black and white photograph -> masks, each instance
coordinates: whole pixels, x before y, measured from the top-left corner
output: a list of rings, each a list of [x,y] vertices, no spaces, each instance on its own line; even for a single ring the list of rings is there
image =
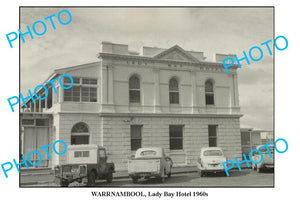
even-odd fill
[[[164,0],[141,1],[65,0],[15,0],[0,2],[0,52],[2,76],[0,86],[0,128],[1,132],[0,153],[0,192],[1,212],[49,213],[58,212],[119,212],[123,213],[198,212],[252,213],[257,212],[297,212],[299,184],[298,155],[299,86],[298,58],[300,45],[298,28],[300,16],[298,4],[294,1],[260,0],[245,1],[231,0],[222,1]]]
[[[11,108],[19,111],[19,170],[19,188],[81,187],[110,188],[114,187],[137,188],[239,188],[250,188],[274,187],[274,161],[275,155],[274,144],[274,51],[285,49],[285,37],[275,37],[274,32],[274,6],[256,7],[40,7],[22,6],[20,10],[20,68],[20,91],[19,104],[13,99],[9,100]],[[11,47],[17,43],[12,34],[8,36]]]

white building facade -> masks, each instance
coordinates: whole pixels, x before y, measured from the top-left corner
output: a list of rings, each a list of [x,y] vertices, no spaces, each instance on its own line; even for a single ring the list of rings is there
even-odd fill
[[[74,83],[71,89],[66,90],[61,87],[57,80],[54,88],[47,84],[49,92],[48,98],[34,104],[29,100],[26,107],[22,107],[21,118],[22,133],[21,142],[21,154],[27,155],[31,151],[57,140],[63,140],[67,145],[74,144],[99,144],[107,149],[109,160],[116,164],[116,170],[126,170],[128,160],[138,147],[162,146],[172,159],[175,166],[191,166],[195,165],[201,147],[217,146],[223,149],[228,159],[241,158],[242,154],[241,148],[240,113],[237,74],[237,65],[232,66],[228,75],[225,70],[221,60],[230,56],[217,54],[215,63],[206,61],[203,52],[187,51],[176,45],[168,49],[143,47],[140,53],[130,52],[127,45],[102,42],[98,62],[55,70],[45,83],[64,74],[68,74],[72,76]],[[66,155],[54,155],[50,149],[52,159],[42,165],[48,167],[53,167],[66,161]],[[69,84],[68,78],[64,78],[64,86]],[[43,91],[39,90],[41,98]],[[65,149],[61,145],[60,149]]]

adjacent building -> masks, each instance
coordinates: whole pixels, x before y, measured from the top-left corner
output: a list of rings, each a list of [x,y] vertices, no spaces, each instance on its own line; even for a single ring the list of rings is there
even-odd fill
[[[273,131],[267,130],[255,130],[252,128],[241,128],[241,137],[242,153],[243,153],[247,156],[249,156],[249,154],[252,149],[257,149],[255,148],[259,145],[266,144],[272,142],[273,144],[274,140],[274,136]]]
[[[223,149],[228,159],[241,158],[242,154],[241,143],[239,94],[238,92],[237,65],[232,66],[228,75],[221,61],[230,55],[217,54],[214,62],[207,62],[203,52],[187,51],[176,45],[168,49],[152,47],[143,47],[140,53],[128,51],[128,45],[102,42],[97,62],[55,70],[53,74],[44,82],[49,91],[47,99],[38,101],[34,103],[30,100],[21,109],[21,154],[27,155],[31,151],[60,139],[69,144],[98,144],[104,146],[108,152],[109,159],[115,163],[117,170],[126,170],[128,160],[138,147],[156,146],[163,147],[176,166],[184,166],[195,165],[201,147],[217,146]],[[57,79],[64,74],[71,75],[74,83],[71,89],[63,89],[58,82],[54,80],[55,86],[45,83],[51,80]],[[60,156],[53,154],[50,146],[51,159],[38,166],[53,167],[66,161],[66,155]],[[68,78],[64,78],[63,84],[67,86],[71,83]],[[37,92],[42,98],[45,92],[42,88]],[[32,159],[39,160],[37,156],[32,155]],[[43,159],[47,158],[43,152]],[[61,146],[57,150],[65,148]]]

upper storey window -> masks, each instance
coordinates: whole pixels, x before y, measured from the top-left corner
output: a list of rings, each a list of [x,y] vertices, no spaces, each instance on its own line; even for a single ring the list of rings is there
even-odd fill
[[[69,89],[64,89],[64,101],[73,102],[97,102],[97,90],[98,84],[97,79],[83,78],[75,78],[74,76],[73,81],[73,86]],[[64,81],[64,86],[68,87],[71,83],[71,82],[69,78],[65,78]]]
[[[207,80],[205,83],[205,97],[206,105],[214,105],[214,91],[213,84],[211,80]]]
[[[173,79],[170,79],[169,84],[169,100],[170,104],[179,104],[179,91],[178,82],[175,78],[171,78]]]
[[[132,103],[140,103],[140,79],[136,76],[132,76],[129,80],[129,102]]]

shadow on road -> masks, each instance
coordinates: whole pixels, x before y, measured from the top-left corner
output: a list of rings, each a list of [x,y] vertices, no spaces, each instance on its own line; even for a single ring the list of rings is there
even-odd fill
[[[229,170],[229,177],[224,173],[206,173],[204,177],[200,177],[198,173],[195,172],[175,174],[170,178],[165,178],[165,183],[161,183],[159,179],[154,178],[148,179],[139,179],[138,183],[134,184],[129,177],[119,178],[115,178],[112,183],[107,183],[106,181],[100,180],[96,181],[96,185],[92,188],[106,188],[125,187],[136,188],[167,187],[171,187],[175,186],[179,187],[184,186],[208,186],[225,187],[232,186],[230,187],[238,186],[236,187],[245,186],[273,186],[273,176],[274,170],[270,169],[264,170],[258,173],[254,170],[250,169],[242,169],[242,171],[236,170]],[[22,185],[22,182],[20,187],[30,188],[33,187],[39,187],[43,188],[54,187],[61,188],[58,184],[52,181],[48,183],[42,184],[38,184],[34,183],[29,185]],[[75,183],[70,184],[69,187],[90,187],[80,183],[73,182]]]
[[[140,179],[136,185],[148,186],[146,185],[148,184],[158,184],[156,185],[163,184],[173,184],[185,182],[188,182],[194,178],[194,177],[189,176],[185,175],[175,175],[177,176],[173,176],[169,178],[167,178],[165,179],[165,183],[163,183],[157,178],[144,179]]]
[[[228,177],[237,177],[244,176],[248,175],[252,173],[257,173],[257,172],[251,169],[242,169],[241,171],[237,170],[229,171],[228,172],[230,176]],[[263,169],[260,174],[267,173],[267,174],[272,173],[274,173],[274,170],[272,169]],[[225,175],[223,177],[227,175],[225,173]]]

